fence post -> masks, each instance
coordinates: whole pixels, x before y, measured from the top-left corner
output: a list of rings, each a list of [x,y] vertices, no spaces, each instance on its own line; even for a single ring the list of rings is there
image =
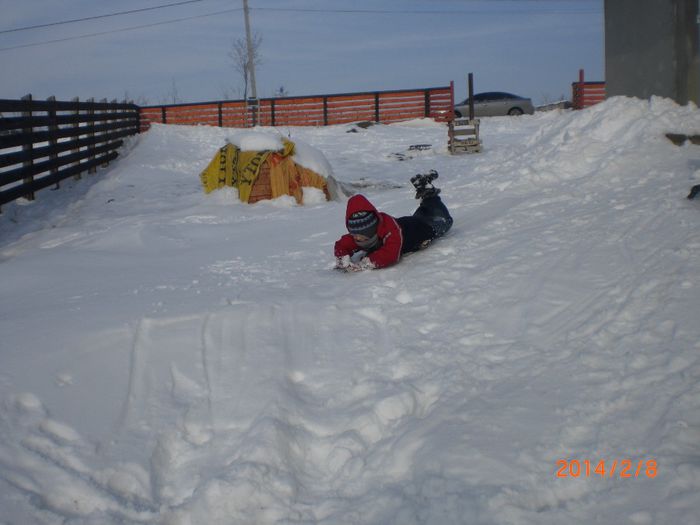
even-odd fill
[[[80,113],[79,102],[79,97],[76,97],[71,100],[75,103],[75,108],[72,113],[76,120],[72,125],[73,131],[73,135],[72,140],[78,141],[80,136],[78,132],[79,130],[79,117]],[[72,153],[77,154],[80,152],[80,147],[76,147],[71,150]],[[80,172],[73,176],[74,180],[80,180],[81,178]],[[74,161],[73,166],[77,166],[80,162],[79,160],[75,162]]]
[[[246,101],[246,127],[256,127],[258,124],[259,99],[250,97]],[[248,123],[252,121],[252,126]]]
[[[166,114],[166,108],[165,106],[161,106],[161,116],[162,124],[166,124],[167,123]]]
[[[276,123],[275,106],[275,99],[272,99],[271,102],[271,126],[274,127],[275,127]]]
[[[328,97],[324,95],[323,100],[323,112],[324,126],[328,126]]]
[[[50,96],[47,100],[49,108],[48,111],[49,123],[48,127],[49,137],[48,141],[50,149],[49,158],[52,162],[58,160],[58,156],[56,149],[58,141],[57,134],[58,128],[56,110],[56,100],[55,96]],[[52,176],[58,172],[58,168],[53,166],[49,169]],[[54,189],[60,189],[60,183],[58,180],[55,185]]]
[[[375,110],[375,122],[380,122],[379,98],[379,93],[375,92],[374,96]]]
[[[136,105],[135,104],[133,100],[130,103],[135,105],[135,120],[136,120],[135,127],[135,133],[133,134],[140,134],[141,132],[141,112],[140,107]]]
[[[103,110],[103,114],[108,114],[115,108],[112,106],[105,106]],[[109,118],[104,118],[106,119],[102,121],[104,125],[108,125],[115,121]],[[102,136],[108,135],[111,130],[107,129],[102,132]],[[107,140],[103,138],[99,145],[107,144]],[[117,99],[113,99],[110,104],[117,105]],[[109,162],[107,161],[101,165],[103,168],[108,166]],[[107,104],[107,99],[103,99],[103,103]]]
[[[473,121],[475,117],[474,102],[474,92],[473,73],[470,72],[468,75],[468,85],[469,107],[469,120]]]
[[[96,134],[97,140],[95,146],[101,145],[103,144],[102,137],[105,133],[105,131],[102,131]],[[100,104],[103,104],[101,108],[97,110],[100,115],[104,115],[105,112],[104,105],[105,104],[107,104],[107,100],[108,99],[104,98],[100,100]],[[102,126],[107,125],[107,120],[103,118],[103,119],[99,121]],[[107,165],[102,163],[101,167],[105,167]],[[95,167],[95,173],[97,170]]]
[[[89,131],[88,135],[89,139],[89,144],[88,149],[91,153],[89,157],[90,162],[94,160],[95,156],[94,149],[95,151],[95,131],[96,121],[92,118],[90,118]],[[94,98],[89,98],[87,101],[89,105],[88,112],[87,112],[90,117],[93,117],[95,113],[95,105]],[[89,174],[96,172],[96,167],[93,166],[88,169]]]
[[[29,119],[29,123],[27,127],[23,128],[23,133],[29,134],[31,138],[22,145],[22,152],[29,152],[29,159],[23,162],[23,168],[31,168],[33,165],[33,136],[32,115],[32,94],[28,94],[21,99],[24,101],[28,101],[29,110],[22,112],[22,116]],[[34,192],[30,190],[27,194],[23,197],[31,201],[35,199]],[[33,181],[33,175],[23,178],[23,184],[31,184]]]
[[[223,127],[223,115],[222,102],[218,102],[217,106],[218,110],[218,125],[219,127]]]
[[[425,118],[429,118],[431,109],[430,106],[430,92],[427,88],[424,92],[424,114]]]

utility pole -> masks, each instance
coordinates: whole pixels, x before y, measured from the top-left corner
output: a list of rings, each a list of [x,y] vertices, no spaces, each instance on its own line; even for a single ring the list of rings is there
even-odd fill
[[[251,83],[251,88],[253,103],[253,124],[257,124],[257,110],[258,104],[257,97],[253,44],[252,40],[249,17],[248,0],[243,0],[246,35],[247,49],[248,61],[247,65]]]
[[[249,13],[248,0],[243,0],[246,35],[248,59],[248,66],[251,82],[252,98],[257,99],[256,85],[254,60],[253,45],[249,17]]]

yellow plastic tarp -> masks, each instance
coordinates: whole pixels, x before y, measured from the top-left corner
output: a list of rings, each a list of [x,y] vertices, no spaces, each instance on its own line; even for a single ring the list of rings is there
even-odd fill
[[[326,179],[313,171],[297,164],[288,156],[282,156],[277,153],[273,153],[268,160],[270,167],[271,198],[276,198],[283,195],[290,195],[294,197],[298,204],[302,204],[303,200],[303,187],[314,187],[322,190],[326,196],[326,199],[330,200]]]
[[[265,162],[269,160],[270,169],[271,199],[284,195],[293,195],[298,203],[302,203],[303,196],[302,187],[315,187],[323,190],[328,199],[328,193],[326,181],[323,177],[308,169],[296,164],[291,158],[294,152],[294,143],[283,138],[283,148],[279,151],[242,151],[236,146],[229,143],[222,147],[207,167],[200,175],[206,194],[225,186],[237,187],[241,201],[248,202],[252,188],[259,174],[260,168]]]

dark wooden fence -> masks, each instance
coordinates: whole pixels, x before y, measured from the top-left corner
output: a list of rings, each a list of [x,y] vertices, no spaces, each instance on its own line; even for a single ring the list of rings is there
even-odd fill
[[[33,100],[30,95],[20,100],[0,100],[0,206],[21,197],[33,200],[35,192],[52,185],[57,187],[61,181],[69,177],[80,178],[81,173],[96,171],[98,166],[103,166],[118,156],[117,149],[122,146],[124,137],[138,133],[140,127],[138,106],[129,103],[82,101],[57,101],[53,97],[45,101]]]
[[[218,101],[189,104],[179,104],[141,107],[141,130],[148,129],[151,123],[194,125],[206,125],[224,127],[281,126],[321,126],[366,121],[389,123],[416,118],[427,117],[442,121],[451,120],[453,113],[453,82],[450,86],[418,89],[293,97],[267,98],[258,100],[256,106],[244,100]]]
[[[572,105],[573,109],[583,109],[602,102],[606,99],[606,82],[598,81],[593,82],[584,80],[584,70],[579,70],[579,81],[572,83]]]
[[[21,100],[0,100],[0,206],[21,197],[33,200],[37,191],[50,186],[58,187],[61,181],[70,177],[79,179],[82,173],[91,172],[115,159],[125,137],[148,129],[152,122],[171,124],[204,125],[227,127],[278,126],[321,126],[366,121],[388,123],[424,117],[446,122],[453,118],[454,86],[451,82],[449,86],[417,89],[261,99],[254,105],[248,101],[240,100],[139,107],[130,103],[84,101],[57,101],[53,97],[45,101],[33,100],[30,94]]]

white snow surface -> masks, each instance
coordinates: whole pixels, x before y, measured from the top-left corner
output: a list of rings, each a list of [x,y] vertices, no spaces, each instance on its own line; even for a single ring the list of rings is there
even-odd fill
[[[111,166],[55,191],[43,190],[36,201],[4,206],[0,226],[0,523],[5,524],[546,524],[699,524],[700,520],[700,203],[685,198],[691,185],[700,183],[700,146],[673,146],[665,132],[700,133],[700,111],[662,99],[613,98],[588,110],[482,120],[483,153],[453,157],[446,152],[447,128],[428,119],[356,130],[353,126],[259,130],[300,140],[324,153],[339,180],[359,187],[381,209],[396,216],[412,213],[416,205],[409,177],[429,169],[439,170],[438,186],[456,222],[447,236],[390,268],[351,274],[333,272],[333,243],[343,232],[344,203],[315,200],[303,207],[286,198],[245,206],[230,189],[204,195],[197,176],[234,130],[158,125],[133,140]],[[645,465],[639,475],[557,477],[557,460],[607,462],[625,460]],[[648,460],[657,461],[657,476],[646,475]],[[409,150],[412,144],[432,144],[428,151]]]

